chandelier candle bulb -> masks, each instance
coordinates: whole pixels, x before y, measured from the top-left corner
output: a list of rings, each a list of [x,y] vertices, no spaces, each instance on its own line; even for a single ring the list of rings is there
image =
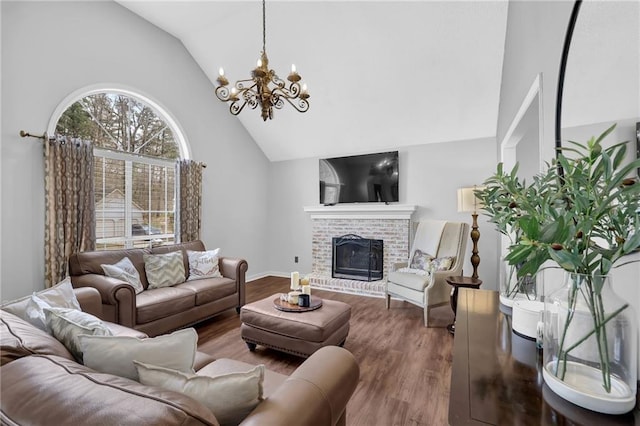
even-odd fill
[[[219,76],[224,76],[224,70],[221,66],[219,69]]]
[[[238,115],[247,104],[252,110],[259,107],[263,121],[273,118],[273,109],[282,109],[285,105],[289,105],[299,112],[305,113],[309,108],[309,95],[305,86],[301,89],[299,82],[302,78],[297,72],[294,64],[292,64],[291,71],[287,79],[290,83],[288,85],[270,68],[266,50],[266,11],[265,0],[262,3],[263,31],[261,56],[257,61],[257,67],[251,71],[251,78],[237,81],[235,85],[238,89],[229,91],[227,86],[229,82],[222,74],[222,69],[220,69],[220,75],[217,80],[219,85],[214,91],[220,101],[229,102],[229,110],[231,114]]]

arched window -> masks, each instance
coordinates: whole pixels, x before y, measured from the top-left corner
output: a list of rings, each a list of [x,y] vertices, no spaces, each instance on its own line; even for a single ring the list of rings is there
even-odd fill
[[[132,94],[112,91],[90,93],[74,102],[63,111],[56,123],[56,133],[91,140],[94,146],[94,183],[96,218],[96,249],[101,250],[153,246],[175,242],[176,206],[176,187],[175,162],[182,157],[179,131],[168,117],[148,102]]]

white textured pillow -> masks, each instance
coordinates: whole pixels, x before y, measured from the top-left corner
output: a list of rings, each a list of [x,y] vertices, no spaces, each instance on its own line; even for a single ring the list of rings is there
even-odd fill
[[[185,273],[183,259],[183,255],[181,250],[157,255],[144,254],[145,270],[150,289],[157,288],[166,287],[179,284],[185,281]]]
[[[44,311],[48,327],[51,331],[52,335],[66,347],[73,355],[77,361],[82,362],[83,356],[78,340],[78,335],[90,335],[111,336],[113,335],[109,328],[98,318],[92,315],[79,310],[64,308],[45,308]]]
[[[106,276],[119,279],[132,285],[137,295],[144,290],[139,273],[131,261],[128,257],[125,257],[113,265],[103,264],[100,265]]]
[[[95,336],[83,335],[79,336],[80,348],[83,354],[83,360],[85,365],[97,371],[137,380],[137,373],[133,362],[134,360],[177,370],[186,373],[194,373],[194,363],[198,337],[196,332],[192,327],[152,338],[140,339],[128,336]]]
[[[430,274],[430,271],[427,271],[422,269],[418,269],[414,268],[405,267],[397,270],[396,272],[409,273],[416,274],[414,275],[426,276]]]
[[[135,361],[140,383],[147,385],[155,386],[182,393],[200,402],[212,411],[221,426],[237,425],[263,400],[264,365],[259,365],[249,371],[231,373],[214,377],[186,374],[174,370]]]
[[[52,287],[22,298],[2,305],[2,309],[15,315],[44,331],[49,331],[47,326],[44,312],[44,308],[55,307],[81,310],[80,305],[74,293],[70,278],[69,277]]]
[[[219,270],[219,248],[209,251],[195,251],[187,250],[187,252],[189,263],[189,274],[188,281],[206,278],[220,278],[222,276]]]

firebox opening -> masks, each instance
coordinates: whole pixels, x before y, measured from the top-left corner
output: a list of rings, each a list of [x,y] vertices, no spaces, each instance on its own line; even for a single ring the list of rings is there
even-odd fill
[[[383,276],[383,240],[367,239],[354,234],[349,234],[339,237],[333,237],[332,242],[332,277],[365,281],[381,280]]]

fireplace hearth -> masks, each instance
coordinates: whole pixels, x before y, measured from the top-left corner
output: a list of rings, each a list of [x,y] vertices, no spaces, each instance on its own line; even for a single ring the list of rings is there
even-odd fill
[[[349,234],[339,237],[332,237],[332,278],[339,278],[363,281],[370,281],[381,280],[383,276],[384,263],[383,240],[370,239],[364,238],[354,234]]]

